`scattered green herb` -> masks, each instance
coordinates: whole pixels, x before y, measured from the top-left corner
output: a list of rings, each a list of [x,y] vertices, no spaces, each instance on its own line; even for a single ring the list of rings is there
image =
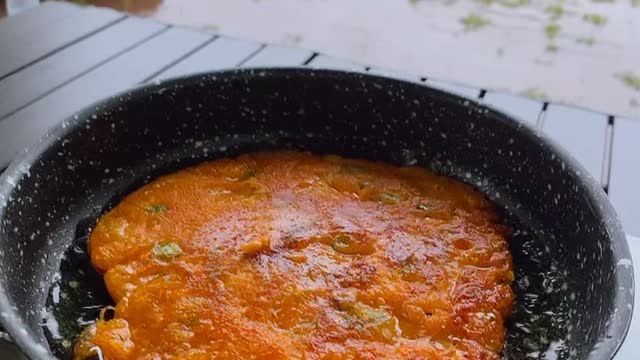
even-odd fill
[[[562,5],[558,4],[553,4],[548,7],[547,6],[546,12],[550,14],[551,14],[551,18],[555,20],[558,19],[564,15],[564,9]]]
[[[557,23],[551,23],[546,26],[545,27],[545,31],[547,38],[551,39],[555,39],[559,33],[561,28],[560,27]]]
[[[599,14],[591,13],[589,14],[584,14],[583,16],[583,20],[592,24],[596,26],[601,26],[605,25],[608,21],[607,17],[604,16]]]
[[[589,46],[593,46],[595,43],[595,39],[592,37],[581,37],[577,39],[576,38],[576,42]]]
[[[503,6],[513,8],[521,7],[529,4],[529,0],[502,0],[498,2]]]
[[[167,207],[165,205],[159,204],[150,204],[145,207],[145,211],[149,212],[150,213],[161,213],[167,211]]]
[[[554,43],[549,43],[546,48],[546,51],[554,53],[558,51],[558,46]]]
[[[636,90],[636,91],[640,91],[640,76],[634,73],[630,72],[624,72],[626,73],[618,74],[617,76],[624,84]]]
[[[475,31],[487,26],[492,23],[486,18],[480,15],[473,13],[471,13],[459,20],[461,24],[463,24],[465,31]]]
[[[520,93],[522,94],[521,95],[525,96],[534,100],[543,101],[548,98],[546,94],[540,90],[536,88],[529,88]]]
[[[527,5],[531,1],[527,0],[475,0],[478,2],[482,3],[486,5],[491,5],[495,3],[496,3],[503,6],[513,8],[519,7]]]
[[[152,251],[154,256],[160,260],[164,261],[168,261],[173,259],[177,257],[183,253],[183,251],[179,245],[174,242],[164,241],[154,246]]]

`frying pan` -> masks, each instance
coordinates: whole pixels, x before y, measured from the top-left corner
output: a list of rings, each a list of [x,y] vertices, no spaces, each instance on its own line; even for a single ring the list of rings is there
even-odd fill
[[[197,75],[142,87],[102,101],[69,118],[12,163],[0,180],[0,321],[23,352],[33,359],[69,356],[69,344],[82,325],[96,315],[96,309],[110,303],[100,277],[92,270],[85,253],[87,236],[95,221],[128,193],[156,177],[206,160],[274,149],[296,149],[410,165],[420,165],[471,184],[497,203],[504,221],[515,229],[509,240],[516,270],[516,304],[507,324],[507,342],[503,355],[510,359],[611,359],[625,337],[633,307],[633,282],[631,261],[623,230],[603,190],[582,166],[540,133],[507,116],[475,102],[417,84],[368,75],[292,68],[239,70]]]

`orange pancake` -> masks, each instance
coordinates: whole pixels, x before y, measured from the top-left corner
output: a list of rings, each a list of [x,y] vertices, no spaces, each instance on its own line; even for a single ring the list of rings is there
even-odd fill
[[[104,275],[105,283],[116,304],[114,319],[102,319],[85,330],[75,348],[77,359],[100,353],[108,359],[498,359],[505,340],[504,321],[515,298],[511,286],[514,276],[506,236],[507,228],[499,223],[494,207],[482,194],[468,185],[417,167],[397,167],[381,163],[293,152],[255,154],[204,163],[160,178],[127,196],[120,204],[100,219],[90,237],[89,248],[92,264]]]

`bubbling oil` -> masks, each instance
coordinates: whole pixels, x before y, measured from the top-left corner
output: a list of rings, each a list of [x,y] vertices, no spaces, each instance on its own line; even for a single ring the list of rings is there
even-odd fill
[[[513,360],[561,360],[569,358],[569,348],[564,344],[567,336],[567,327],[570,314],[566,300],[569,287],[567,283],[565,274],[560,270],[559,260],[544,237],[530,230],[512,214],[503,215],[505,223],[509,224],[514,230],[509,239],[509,244],[514,263],[515,275],[515,281],[513,287],[516,294],[516,299],[511,316],[506,322],[506,342],[502,358]]]

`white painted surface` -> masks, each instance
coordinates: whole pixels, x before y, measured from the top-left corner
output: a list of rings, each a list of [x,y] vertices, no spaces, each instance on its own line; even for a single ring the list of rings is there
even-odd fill
[[[640,6],[632,7],[631,0],[606,1],[579,0],[568,2],[549,0],[529,1],[528,5],[516,8],[501,6],[497,0],[487,6],[482,1],[460,0],[288,0],[168,0],[136,3],[112,0],[113,6],[152,16],[165,22],[207,28],[223,34],[270,43],[302,47],[369,66],[400,70],[436,79],[493,90],[505,90],[517,94],[534,87],[556,102],[563,102],[618,115],[640,118],[640,91],[624,84],[617,75],[633,71],[640,77]],[[489,25],[474,31],[466,31],[460,20],[473,12],[491,21]],[[597,26],[584,20],[584,15],[593,13],[607,17],[607,24]],[[562,3],[564,15],[555,20],[547,10],[548,5]],[[553,39],[548,38],[545,27],[556,22],[560,27],[558,35]],[[558,47],[556,52],[546,51],[550,43]],[[594,44],[585,44],[584,39],[592,39]]]
[[[619,351],[615,359],[618,360],[634,360],[640,358],[640,345],[637,341],[640,337],[640,306],[638,306],[640,297],[640,290],[638,284],[640,277],[640,238],[631,236],[628,236],[628,241],[631,252],[634,265],[635,295],[635,299],[634,314],[630,328],[625,341]]]

